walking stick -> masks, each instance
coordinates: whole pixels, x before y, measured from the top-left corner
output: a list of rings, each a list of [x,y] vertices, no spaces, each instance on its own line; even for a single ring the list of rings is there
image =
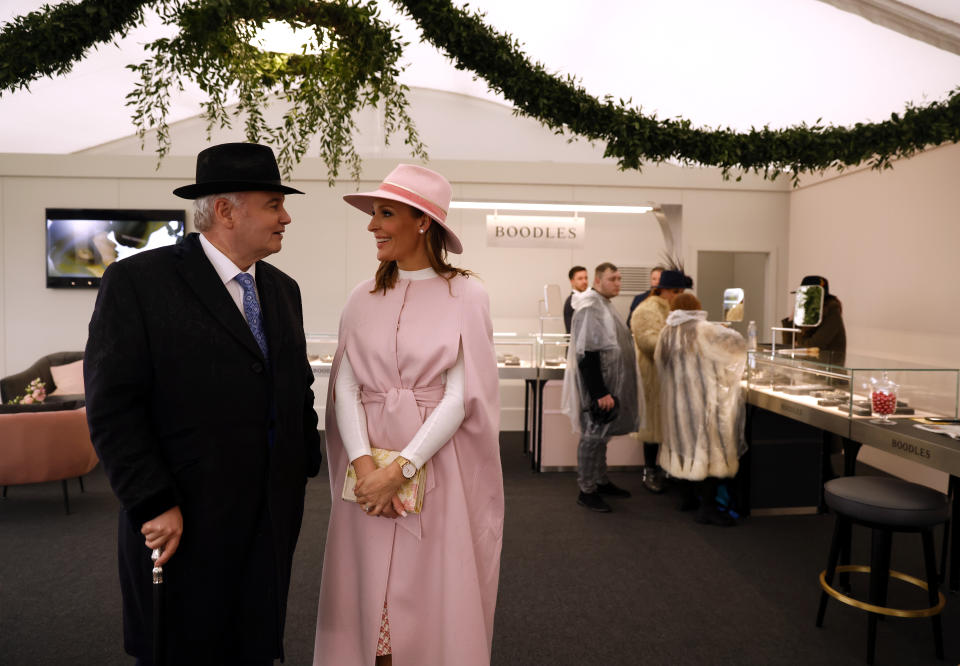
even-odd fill
[[[151,556],[154,566],[152,570],[153,606],[153,666],[163,666],[164,662],[163,655],[164,638],[163,629],[163,567],[156,564],[163,551],[162,547],[153,550]]]

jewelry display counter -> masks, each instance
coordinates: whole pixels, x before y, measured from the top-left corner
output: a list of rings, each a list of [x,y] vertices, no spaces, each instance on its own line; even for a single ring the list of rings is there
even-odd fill
[[[534,379],[537,374],[537,343],[535,335],[524,336],[513,333],[498,333],[494,332],[494,346],[497,359],[498,371],[500,379]]]
[[[877,392],[873,388],[882,377],[898,387],[886,421],[898,422],[906,419],[929,416],[956,418],[960,383],[960,370],[935,367],[850,354],[844,355],[822,351],[815,356],[783,350],[775,353],[767,350],[749,351],[745,380],[749,403],[844,437],[850,437],[853,423],[869,419],[882,420],[876,413]]]
[[[494,345],[497,357],[498,373],[501,379],[523,379],[537,377],[540,356],[539,344],[536,336],[520,336],[514,333],[494,333]],[[308,359],[317,379],[329,376],[338,342],[337,335],[330,333],[306,333]]]
[[[758,350],[749,352],[744,384],[747,404],[839,436],[843,444],[845,475],[853,475],[857,454],[864,444],[948,474],[953,516],[960,516],[960,427],[943,423],[957,420],[960,394],[960,370],[848,354],[844,356],[823,352],[813,356],[789,350]],[[960,590],[960,530],[954,529],[944,541],[943,560],[945,564],[949,545],[950,590]]]
[[[497,356],[500,379],[524,379],[524,453],[531,453],[531,465],[534,470],[539,470],[539,454],[542,443],[543,388],[548,379],[562,379],[566,363],[566,353],[570,336],[566,334],[531,334],[525,337],[512,333],[494,333],[494,342]]]
[[[562,380],[565,373],[569,334],[536,333],[526,337],[511,333],[494,333],[500,379],[521,379],[525,381],[524,392],[524,453],[531,453],[531,468],[535,471],[541,471],[544,423],[544,388],[549,380]],[[559,409],[559,386],[555,408]],[[557,469],[563,465],[557,464]]]

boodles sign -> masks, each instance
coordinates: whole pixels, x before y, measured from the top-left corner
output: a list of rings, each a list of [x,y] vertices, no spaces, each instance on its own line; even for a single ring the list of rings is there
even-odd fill
[[[486,215],[487,247],[560,248],[582,248],[585,240],[585,219],[580,217],[511,216],[495,215]]]

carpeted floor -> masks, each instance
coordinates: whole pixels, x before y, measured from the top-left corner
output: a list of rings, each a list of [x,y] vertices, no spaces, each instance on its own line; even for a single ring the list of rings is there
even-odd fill
[[[504,434],[502,452],[508,508],[493,651],[494,665],[757,664],[864,664],[867,617],[856,610],[831,602],[823,629],[813,627],[819,591],[816,576],[825,563],[833,523],[832,516],[751,517],[732,530],[700,525],[677,509],[677,491],[654,497],[641,489],[639,473],[615,473],[612,480],[634,492],[634,498],[614,501],[615,512],[602,516],[577,507],[575,479],[571,473],[533,474],[515,433]],[[123,654],[115,547],[117,505],[100,467],[86,478],[84,495],[71,481],[72,516],[64,515],[59,483],[10,488],[7,500],[0,501],[0,665],[42,665],[108,666],[133,663]],[[308,505],[295,562],[286,639],[289,665],[310,664],[329,498],[326,470],[308,485]],[[950,594],[943,618],[947,662],[935,660],[930,620],[887,619],[878,626],[877,665],[957,663],[960,658],[960,598]],[[919,536],[899,535],[894,538],[893,568],[922,576]],[[895,582],[891,584],[891,603],[920,607],[925,595]],[[866,530],[855,530],[854,561],[865,562],[870,549]]]

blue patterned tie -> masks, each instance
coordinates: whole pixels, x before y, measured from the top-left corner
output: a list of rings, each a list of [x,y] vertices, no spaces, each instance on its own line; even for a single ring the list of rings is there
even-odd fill
[[[234,280],[239,283],[243,290],[243,307],[248,325],[265,359],[269,359],[267,341],[263,326],[261,312],[255,289],[254,281],[251,275],[244,271],[235,276]]]

